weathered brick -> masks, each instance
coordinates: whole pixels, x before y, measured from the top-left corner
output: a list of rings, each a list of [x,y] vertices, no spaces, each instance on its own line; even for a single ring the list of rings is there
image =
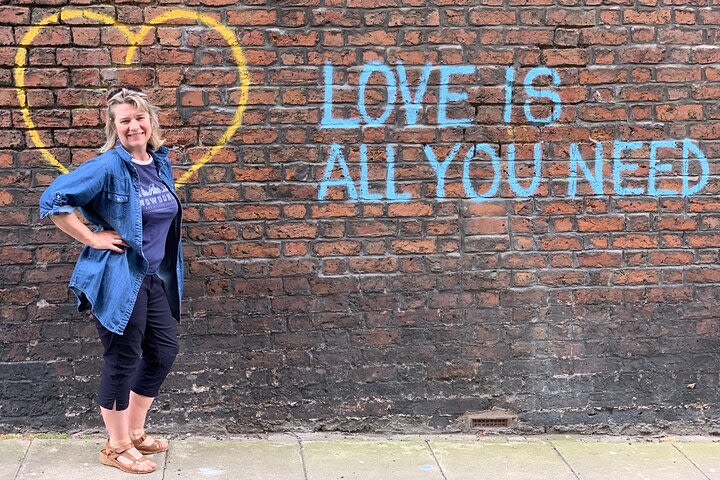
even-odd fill
[[[30,19],[30,8],[25,7],[0,6],[0,24],[25,24],[29,23]]]
[[[633,10],[628,9],[623,11],[623,21],[627,24],[635,24],[658,25],[666,24],[670,22],[671,14],[671,9]]]
[[[546,21],[548,25],[567,26],[574,26],[578,27],[587,26],[595,26],[596,9],[586,10],[554,9],[547,12]]]
[[[479,25],[483,26],[494,25],[513,25],[517,23],[516,12],[511,10],[479,8],[470,10],[469,15],[469,21],[471,25]]]
[[[230,25],[250,26],[273,25],[277,20],[277,12],[273,10],[267,10],[243,9],[241,10],[227,10],[226,14],[228,23]]]

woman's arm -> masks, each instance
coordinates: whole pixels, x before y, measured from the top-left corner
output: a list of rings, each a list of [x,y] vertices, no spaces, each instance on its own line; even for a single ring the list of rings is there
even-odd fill
[[[50,218],[57,227],[78,241],[86,245],[96,249],[105,249],[120,253],[124,251],[121,247],[129,247],[116,232],[111,230],[103,230],[96,233],[91,231],[80,219],[74,212],[72,213],[62,213],[50,216]]]

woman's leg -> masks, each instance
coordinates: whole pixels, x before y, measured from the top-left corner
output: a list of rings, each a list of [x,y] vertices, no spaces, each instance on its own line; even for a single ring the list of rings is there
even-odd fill
[[[116,449],[131,443],[130,436],[129,410],[130,390],[133,378],[138,366],[142,352],[142,345],[146,323],[147,299],[147,286],[145,280],[141,287],[128,323],[122,335],[115,334],[104,327],[100,322],[96,320],[96,324],[104,349],[104,363],[97,400],[108,434],[110,447]],[[146,461],[141,463],[139,468],[144,471],[152,470],[156,467],[155,462]],[[137,449],[133,448],[128,451],[133,458],[139,459],[142,455]],[[129,464],[133,461],[121,456],[117,458],[121,463]]]
[[[148,411],[159,391],[161,385],[167,376],[178,352],[177,331],[177,322],[172,316],[162,282],[156,275],[149,277],[149,285],[147,307],[147,320],[144,338],[142,345],[143,355],[137,369],[130,395],[129,418],[130,436],[134,439],[141,437],[145,433],[144,428]],[[154,438],[148,436],[142,445],[147,446],[152,445]],[[166,442],[158,441],[163,448],[167,446]]]
[[[110,448],[117,449],[131,442],[129,433],[128,412],[129,409],[121,410],[112,410],[101,407],[101,414],[109,435],[109,442]],[[139,464],[140,471],[149,471],[153,470],[158,466],[149,459]],[[143,455],[134,447],[127,452],[134,458],[139,459]],[[133,463],[131,460],[120,455],[117,460],[128,466]]]
[[[128,416],[129,434],[131,439],[135,440],[141,437],[145,433],[144,428],[148,411],[154,400],[154,397],[147,397],[130,391],[130,401],[128,409]],[[151,446],[156,439],[152,437],[148,436],[141,445],[144,446]],[[168,443],[161,440],[157,440],[163,449],[168,448]]]

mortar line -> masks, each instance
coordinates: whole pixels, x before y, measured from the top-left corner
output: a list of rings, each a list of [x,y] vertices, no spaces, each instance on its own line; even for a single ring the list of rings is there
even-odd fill
[[[705,474],[705,472],[693,461],[673,442],[671,442],[671,445],[689,462],[702,474],[705,479],[710,480],[709,476]]]
[[[575,478],[576,480],[580,480],[580,478],[576,471],[573,468],[568,461],[561,453],[557,448],[552,440],[548,440],[553,449],[558,455],[570,470],[572,474]]]
[[[17,480],[19,476],[21,470],[27,457],[30,447],[35,439],[33,438],[32,437],[21,459],[19,466],[18,466],[14,476],[13,477],[14,480]]]
[[[302,469],[303,469],[304,480],[309,480],[304,455],[304,446],[302,440],[299,435],[294,432],[290,432],[291,435],[295,437],[298,443],[301,462]]]
[[[426,438],[424,441],[431,454],[437,465],[441,475],[444,480],[448,480],[448,479],[440,464],[440,463],[436,456],[428,439]]]

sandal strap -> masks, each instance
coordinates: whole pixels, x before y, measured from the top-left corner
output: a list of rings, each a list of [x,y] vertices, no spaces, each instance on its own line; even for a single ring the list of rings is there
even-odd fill
[[[106,443],[106,456],[111,459],[119,462],[118,458],[122,457],[130,461],[132,463],[127,463],[121,462],[124,466],[133,470],[140,471],[140,464],[149,460],[145,455],[141,455],[138,459],[128,452],[135,447],[132,442],[120,446],[115,448],[111,447],[108,439]]]
[[[152,451],[160,449],[162,446],[162,442],[156,438],[152,438],[152,443],[148,445],[142,445],[147,440],[148,436],[147,433],[143,433],[140,437],[132,440],[132,442],[136,448],[147,450],[152,450]]]
[[[118,456],[126,452],[134,447],[133,443],[131,442],[124,444],[121,445],[117,447],[112,447],[109,442],[109,439],[106,443],[106,449],[107,449],[109,453],[116,454],[116,456]]]

